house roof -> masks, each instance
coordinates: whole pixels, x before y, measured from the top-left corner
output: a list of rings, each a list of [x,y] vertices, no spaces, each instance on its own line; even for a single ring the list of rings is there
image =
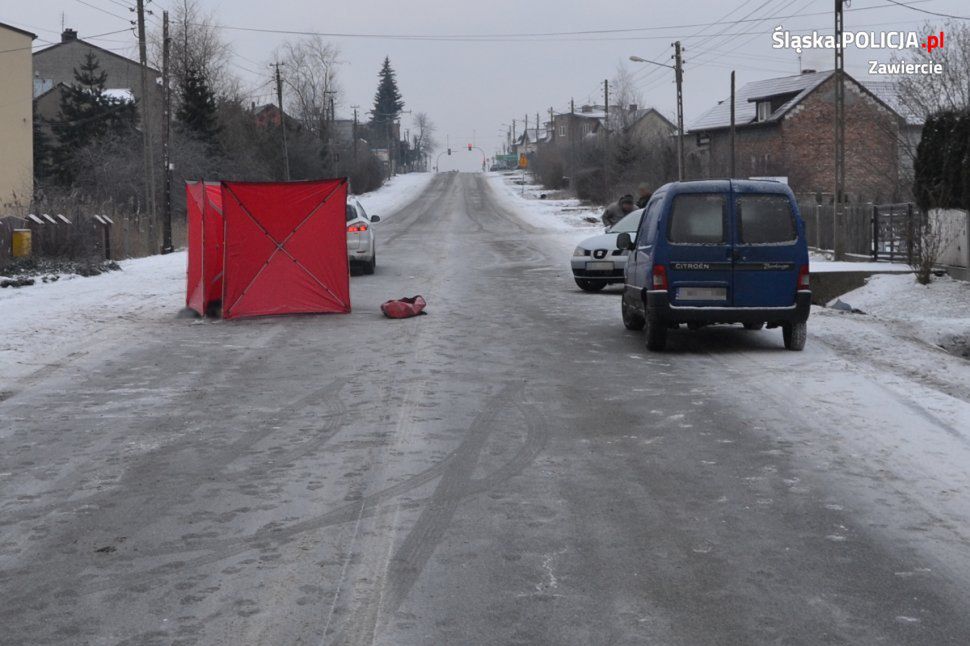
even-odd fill
[[[672,129],[676,129],[676,125],[664,114],[652,107],[648,108],[641,108],[637,110],[629,127],[633,127],[637,123],[650,114],[654,113]]]
[[[16,32],[29,37],[33,40],[37,38],[36,34],[30,32],[8,24],[6,23],[0,22],[0,28],[4,28],[8,30]]]
[[[95,50],[107,56],[123,60],[136,66],[140,66],[139,62],[132,59],[79,38],[76,38],[65,42],[61,42],[39,50],[35,51],[32,56],[36,57],[45,54],[58,48],[75,43],[77,43]],[[160,71],[150,66],[146,66],[148,70],[157,74],[161,74]]]
[[[791,95],[789,99],[775,110],[762,123],[777,122],[806,97],[834,74],[834,69],[820,72],[804,73],[800,75],[757,81],[746,84],[736,91],[735,108],[735,124],[741,126],[755,122],[757,117],[757,102],[773,97]],[[871,81],[861,83],[852,78],[849,74],[845,74],[846,79],[859,85],[886,107],[905,119],[908,125],[921,125],[923,120],[904,107],[898,96],[895,84],[891,81]],[[723,100],[696,119],[689,127],[689,131],[713,130],[730,127],[730,99]]]
[[[757,99],[786,94],[797,93],[773,112],[768,121],[780,119],[785,113],[826,80],[833,74],[833,69],[828,71],[801,74],[793,76],[749,82],[736,91],[735,106],[735,121],[737,125],[743,125],[755,121],[757,114]],[[716,129],[730,126],[730,98],[720,102],[697,118],[689,127],[690,131]]]

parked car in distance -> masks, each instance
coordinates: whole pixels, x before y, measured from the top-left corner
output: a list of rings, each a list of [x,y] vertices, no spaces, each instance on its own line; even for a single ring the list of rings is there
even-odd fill
[[[637,232],[617,235],[617,249],[629,251],[625,268],[625,285],[620,309],[625,327],[632,330],[645,329],[647,348],[660,351],[665,347],[668,329],[684,324],[691,328],[718,323],[741,323],[750,330],[782,327],[785,348],[801,351],[805,346],[811,297],[808,254],[804,225],[790,187],[775,181],[735,180],[715,180],[668,183],[652,195]]]
[[[574,251],[571,263],[574,279],[577,285],[585,291],[595,292],[601,290],[610,284],[623,282],[628,249],[617,249],[616,238],[621,233],[635,233],[640,223],[643,209],[631,212],[603,233],[581,241]]]
[[[376,268],[376,240],[371,224],[381,221],[378,215],[368,216],[361,204],[355,198],[347,201],[346,212],[347,239],[348,257],[352,266],[358,265],[365,274],[373,274]]]

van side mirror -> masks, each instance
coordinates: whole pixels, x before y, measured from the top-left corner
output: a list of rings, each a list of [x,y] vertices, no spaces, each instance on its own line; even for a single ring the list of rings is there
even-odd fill
[[[377,215],[373,215],[370,217],[370,221],[373,223],[380,222],[381,218]]]
[[[625,232],[621,233],[617,236],[616,245],[617,249],[622,250],[632,250],[634,246],[633,240],[630,233]]]

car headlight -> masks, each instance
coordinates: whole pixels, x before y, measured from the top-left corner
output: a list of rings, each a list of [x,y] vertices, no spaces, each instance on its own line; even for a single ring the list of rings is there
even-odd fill
[[[577,247],[575,248],[573,256],[575,257],[584,256],[587,254],[586,250],[581,247]]]

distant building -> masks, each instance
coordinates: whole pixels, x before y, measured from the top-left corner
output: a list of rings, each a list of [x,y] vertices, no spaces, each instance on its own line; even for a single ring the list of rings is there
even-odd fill
[[[676,142],[677,127],[671,120],[654,108],[641,109],[632,104],[629,108],[629,124],[625,129],[625,136],[632,138],[641,143],[647,143],[662,140],[669,140],[672,136]]]
[[[55,102],[55,96],[59,99],[59,92],[50,92],[60,84],[69,85],[74,82],[74,70],[83,64],[88,53],[93,54],[98,60],[100,67],[106,74],[106,88],[133,98],[139,103],[139,118],[144,123],[142,110],[141,73],[142,67],[139,62],[80,39],[74,29],[64,29],[61,38],[61,42],[33,53],[35,98],[47,97],[38,109],[42,116],[51,119],[56,118],[57,110],[52,115],[50,105]],[[151,106],[153,123],[161,124],[162,88],[160,82],[160,72],[149,67],[149,91],[152,102]]]
[[[0,86],[3,90],[3,97],[0,101],[0,179],[0,206],[12,204],[26,205],[32,199],[33,187],[33,143],[31,49],[35,34],[0,22]]]
[[[760,176],[784,176],[796,193],[832,193],[835,184],[834,105],[834,71],[807,71],[799,75],[751,82],[737,90],[735,103],[736,141],[735,146],[736,174],[741,177]],[[911,115],[903,116],[896,102],[890,103],[890,91],[882,86],[874,90],[845,74],[846,154],[846,192],[850,199],[892,201],[907,198],[909,186],[900,186],[907,173],[901,144],[908,138],[919,137],[920,121]],[[730,173],[730,102],[728,98],[712,107],[691,124],[687,136],[688,178],[725,177]]]

